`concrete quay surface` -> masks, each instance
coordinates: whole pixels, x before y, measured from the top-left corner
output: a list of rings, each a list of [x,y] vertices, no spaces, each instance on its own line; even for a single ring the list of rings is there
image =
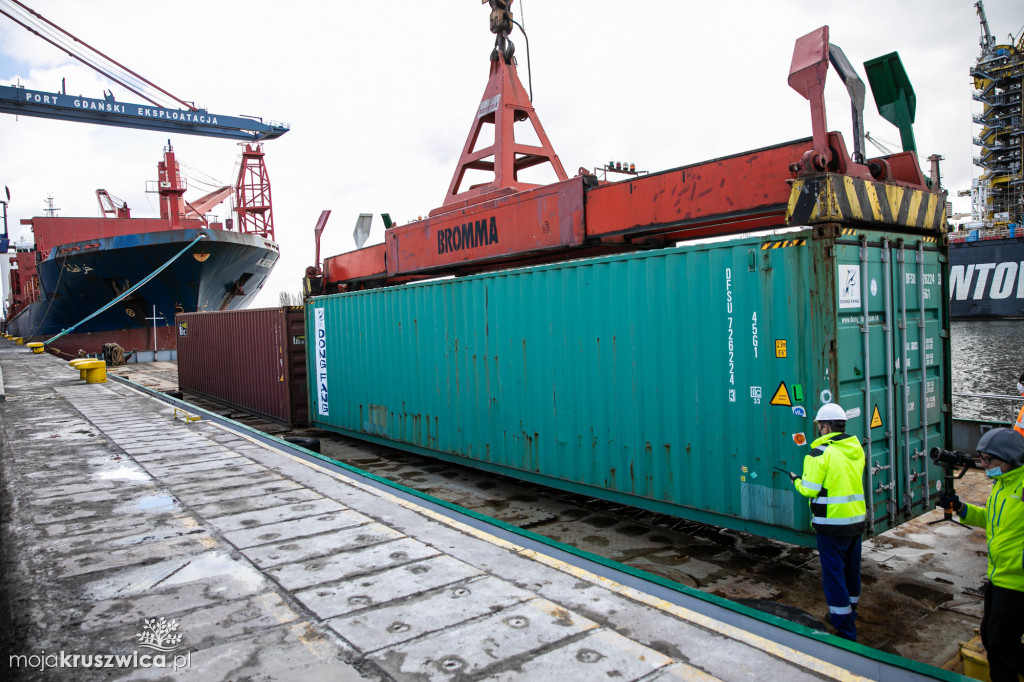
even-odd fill
[[[172,406],[121,383],[86,384],[61,360],[0,341],[6,400],[0,404],[0,467],[4,661],[8,679],[387,680],[663,680],[864,679],[846,664],[853,654],[821,635],[812,654],[763,633],[775,627],[758,621],[758,632],[707,615],[498,536],[342,472],[328,470],[208,420],[189,421]],[[871,660],[869,678],[892,678]]]

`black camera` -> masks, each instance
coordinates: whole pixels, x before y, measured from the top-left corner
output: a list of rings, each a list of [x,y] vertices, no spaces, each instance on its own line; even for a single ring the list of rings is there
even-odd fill
[[[945,450],[937,447],[931,449],[929,456],[932,462],[938,465],[947,466],[968,468],[973,466],[973,457],[965,453],[958,451]]]

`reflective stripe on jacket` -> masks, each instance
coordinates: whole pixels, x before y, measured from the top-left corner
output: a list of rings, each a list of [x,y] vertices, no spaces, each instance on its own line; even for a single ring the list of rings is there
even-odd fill
[[[1024,483],[1024,467],[1018,467],[996,478],[990,495],[984,508],[964,503],[959,515],[964,524],[985,528],[988,545],[988,576],[993,585],[1024,592],[1024,502],[1022,498]]]
[[[865,464],[864,452],[856,436],[839,433],[829,433],[812,442],[811,451],[804,457],[803,476],[794,482],[797,491],[809,499],[814,531],[827,535],[848,537],[861,534],[865,526],[866,509],[863,484],[863,472]]]

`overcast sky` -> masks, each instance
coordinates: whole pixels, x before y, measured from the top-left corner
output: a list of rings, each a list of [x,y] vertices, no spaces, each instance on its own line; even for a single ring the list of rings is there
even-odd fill
[[[279,291],[300,292],[303,269],[313,262],[313,226],[322,209],[332,209],[321,253],[331,255],[353,249],[352,230],[359,212],[376,213],[371,243],[383,241],[382,211],[402,223],[425,215],[442,202],[486,84],[493,36],[488,29],[488,8],[477,0],[340,2],[237,0],[155,2],[151,0],[24,0],[37,12],[179,97],[221,115],[254,115],[291,124],[292,131],[265,146],[281,260],[254,305],[277,306]],[[809,104],[786,84],[795,39],[825,24],[863,78],[863,61],[897,50],[917,94],[916,140],[922,158],[938,152],[954,212],[969,211],[969,200],[955,196],[970,187],[974,137],[971,66],[979,53],[979,23],[972,0],[899,1],[737,0],[732,2],[515,0],[513,11],[529,34],[534,107],[568,174],[617,158],[651,172],[810,136]],[[154,180],[167,134],[0,114],[0,183],[10,188],[9,222],[16,234],[19,219],[42,214],[48,194],[64,216],[97,216],[95,190],[100,187],[125,200],[138,218],[159,214],[155,195],[145,195],[146,180]],[[141,103],[140,98],[104,79],[0,15],[0,83],[56,93],[66,78],[68,93],[97,98],[110,88],[120,102]],[[171,135],[179,161],[229,185],[241,150],[230,140]],[[1024,27],[1024,5],[1017,0],[989,0],[985,6],[993,34],[1003,43]],[[836,73],[830,69],[827,108],[829,129],[842,131],[851,150],[849,100]],[[868,132],[899,147],[899,132],[878,115],[869,97],[865,119]],[[521,80],[527,84],[527,45],[517,30],[514,36]],[[197,185],[187,199],[209,191]]]

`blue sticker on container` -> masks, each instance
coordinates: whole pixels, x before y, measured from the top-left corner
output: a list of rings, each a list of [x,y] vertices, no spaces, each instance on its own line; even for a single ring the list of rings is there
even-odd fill
[[[793,406],[792,409],[793,414],[799,417],[806,417],[807,415],[805,408],[801,406]]]

